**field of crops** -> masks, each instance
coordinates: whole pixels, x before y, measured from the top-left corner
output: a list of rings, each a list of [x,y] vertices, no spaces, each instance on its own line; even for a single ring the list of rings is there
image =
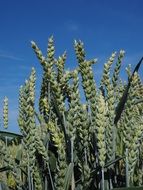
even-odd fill
[[[105,64],[101,77],[100,85],[96,85],[96,69],[93,70],[93,65],[98,64],[97,59],[87,60],[83,43],[80,41],[75,41],[74,47],[78,65],[74,70],[70,71],[65,69],[65,64],[67,56],[65,52],[58,58],[55,57],[55,50],[53,36],[48,41],[47,55],[45,57],[35,42],[31,42],[34,51],[43,69],[43,73],[40,92],[40,97],[38,101],[39,106],[39,110],[36,110],[35,90],[36,74],[36,69],[32,68],[30,76],[20,88],[19,95],[19,109],[18,122],[21,134],[16,134],[8,132],[8,99],[4,98],[3,115],[3,125],[5,130],[0,131],[0,190],[104,190],[116,188],[143,185],[143,84],[138,72],[142,63],[142,58],[135,68],[128,67],[126,71],[128,79],[125,83],[120,77],[120,72],[125,53],[122,49],[119,53],[113,52]],[[85,96],[85,102],[81,101],[83,95]],[[85,94],[81,94],[81,86]],[[127,188],[131,190],[135,188]]]

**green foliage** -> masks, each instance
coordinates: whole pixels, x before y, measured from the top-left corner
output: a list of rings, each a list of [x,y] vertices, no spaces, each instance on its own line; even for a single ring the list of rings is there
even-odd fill
[[[95,83],[94,73],[92,66],[98,60],[86,60],[84,45],[81,41],[75,41],[75,51],[78,63],[78,67],[72,71],[65,71],[66,52],[57,58],[55,58],[54,40],[52,36],[48,42],[47,54],[45,57],[34,41],[31,43],[34,51],[41,64],[43,71],[40,93],[39,103],[39,110],[35,110],[35,92],[36,72],[33,67],[29,79],[25,81],[24,85],[20,87],[19,98],[19,110],[18,123],[21,131],[21,135],[1,131],[0,136],[0,155],[1,159],[0,164],[0,173],[1,171],[0,179],[5,189],[16,189],[22,190],[26,189],[33,190],[74,190],[104,189],[104,184],[111,187],[120,187],[125,185],[125,174],[128,179],[130,185],[143,185],[143,103],[142,99],[143,95],[143,85],[139,75],[136,71],[131,75],[131,71],[128,67],[127,72],[129,79],[129,85],[125,83],[120,79],[119,74],[125,52],[121,50],[118,55],[114,52],[105,64],[99,88]],[[4,99],[4,127],[8,128],[8,98]],[[117,116],[119,104],[122,105],[122,101],[126,102],[120,109],[121,116],[119,116],[117,122],[114,121]],[[81,100],[80,87],[82,86],[86,100],[83,104]],[[112,177],[111,173],[117,178],[116,182]],[[102,180],[101,178],[101,169],[107,174],[102,173]],[[112,68],[115,61],[115,67],[112,73]],[[108,179],[110,183],[103,183]],[[127,148],[128,150],[128,155],[125,154]],[[122,178],[121,182],[118,178]]]

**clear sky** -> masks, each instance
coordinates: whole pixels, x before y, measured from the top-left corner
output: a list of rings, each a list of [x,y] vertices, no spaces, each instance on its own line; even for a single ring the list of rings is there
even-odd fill
[[[17,120],[18,100],[18,96],[19,86],[23,84],[26,78],[28,77],[32,67],[34,66],[37,72],[37,81],[40,81],[41,68],[33,51],[31,48],[30,41],[33,40],[37,43],[44,53],[46,52],[48,36],[54,35],[56,48],[56,55],[58,56],[66,50],[68,53],[67,68],[73,69],[76,65],[76,61],[73,48],[73,43],[74,39],[81,39],[84,43],[88,58],[98,58],[99,61],[97,65],[94,69],[98,80],[99,80],[102,68],[104,63],[113,51],[118,51],[123,48],[126,52],[126,57],[124,61],[124,68],[128,64],[135,65],[143,54],[143,0],[38,0],[1,0],[0,3],[0,97],[1,113],[2,111],[2,102],[5,95],[9,98],[9,130],[14,131],[18,130]],[[38,89],[39,82],[37,82],[37,93]]]

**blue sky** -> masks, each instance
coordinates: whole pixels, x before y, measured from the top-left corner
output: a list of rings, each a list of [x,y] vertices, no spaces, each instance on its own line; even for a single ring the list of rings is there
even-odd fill
[[[72,69],[76,66],[76,61],[73,48],[73,43],[74,39],[81,39],[84,43],[88,58],[98,58],[99,62],[94,69],[98,80],[99,80],[102,68],[104,63],[113,51],[118,51],[123,48],[126,52],[126,57],[124,61],[124,68],[128,64],[135,65],[143,54],[143,0],[119,0],[121,1],[113,0],[59,0],[26,0],[22,1],[16,0],[1,0],[0,5],[0,93],[1,113],[2,111],[2,102],[5,95],[9,98],[9,131],[18,131],[17,119],[18,107],[18,96],[19,86],[23,84],[26,78],[28,77],[32,67],[34,66],[37,72],[37,90],[41,79],[41,68],[33,51],[31,48],[30,41],[33,40],[37,43],[44,53],[46,52],[48,36],[54,35],[56,48],[56,54],[57,56],[67,50],[68,56],[66,67]]]

